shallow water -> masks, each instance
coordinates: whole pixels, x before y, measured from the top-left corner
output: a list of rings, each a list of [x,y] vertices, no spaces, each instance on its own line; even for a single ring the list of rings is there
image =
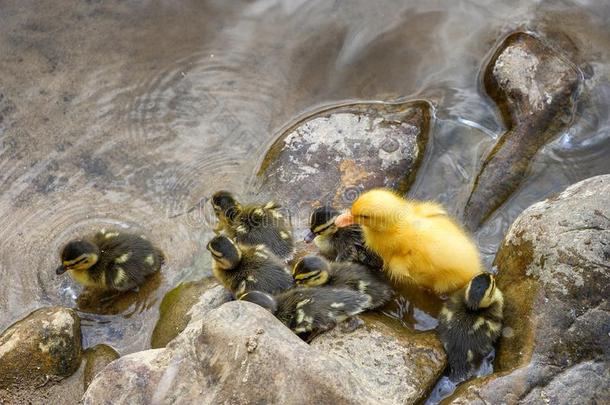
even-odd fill
[[[322,106],[356,100],[395,100],[428,99],[435,107],[435,121],[423,165],[409,195],[443,202],[452,213],[461,214],[480,160],[504,129],[496,107],[482,92],[478,75],[492,49],[512,30],[523,28],[539,35],[554,46],[563,47],[586,76],[574,125],[538,152],[526,182],[475,236],[489,264],[510,222],[528,205],[581,179],[610,171],[609,101],[610,3],[595,1],[464,1],[270,0],[234,2],[216,1],[3,1],[0,6],[0,280],[0,330],[42,305],[79,306],[83,320],[85,346],[107,342],[123,354],[147,348],[163,294],[178,282],[210,275],[210,260],[204,246],[211,233],[209,211],[197,207],[218,188],[251,192],[257,166],[279,132],[299,117]],[[87,296],[78,298],[81,291],[68,277],[58,278],[52,270],[58,265],[58,249],[70,238],[98,227],[132,229],[148,234],[169,256],[160,278],[101,310]],[[397,304],[406,324],[421,330],[435,325],[427,314],[435,309],[419,311],[416,298]]]

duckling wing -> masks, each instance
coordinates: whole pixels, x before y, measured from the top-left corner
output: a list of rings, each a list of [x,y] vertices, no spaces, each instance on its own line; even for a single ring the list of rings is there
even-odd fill
[[[262,244],[269,248],[273,253],[282,258],[288,257],[292,252],[294,246],[292,236],[290,231],[273,227],[274,226],[261,226],[251,228],[245,235],[237,237],[239,242],[249,244]]]
[[[126,266],[114,265],[107,269],[105,277],[106,283],[109,289],[120,291],[127,291],[135,287],[144,281],[144,275],[138,271],[134,271],[133,266]]]
[[[245,271],[241,277],[245,279],[245,291],[257,290],[271,294],[276,294],[289,288],[294,285],[294,281],[290,273],[286,270],[283,262],[272,253],[266,249],[256,249],[242,259],[242,267]]]
[[[104,268],[105,283],[108,288],[120,291],[126,291],[142,283],[147,276],[159,270],[164,259],[161,251],[153,246],[151,242],[139,236],[131,234],[115,232],[108,232],[101,235],[98,244],[101,252],[100,256],[100,267]]]
[[[372,270],[366,266],[356,263],[335,263],[331,268],[331,279],[335,287],[346,287],[352,290],[360,292],[371,298],[367,308],[372,309],[380,306],[388,302],[392,297],[393,291],[382,272],[376,270]]]
[[[306,304],[305,309],[310,312],[315,324],[328,325],[334,325],[362,312],[367,308],[370,300],[367,296],[359,292],[351,290],[339,288],[329,288],[321,287],[313,297],[312,301]]]
[[[309,288],[295,287],[276,296],[277,302],[276,317],[297,334],[303,334],[324,331],[332,328],[339,322],[364,310],[367,299],[363,295],[351,290],[326,287],[313,287]]]
[[[487,326],[485,313],[471,312],[461,303],[450,303],[445,305],[440,315],[437,331],[446,351],[450,367],[450,376],[455,382],[470,378],[479,366],[484,357],[488,355],[493,349],[493,338],[488,334],[489,330]]]
[[[259,207],[245,209],[239,220],[239,224],[235,229],[235,236],[238,242],[251,245],[255,245],[262,244],[268,247],[273,253],[282,258],[289,256],[292,252],[294,243],[290,228],[282,216],[273,210],[266,210]]]

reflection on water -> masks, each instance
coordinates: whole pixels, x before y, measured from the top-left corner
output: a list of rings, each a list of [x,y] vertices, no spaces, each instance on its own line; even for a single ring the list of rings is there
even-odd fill
[[[411,285],[403,285],[401,286],[394,286],[395,298],[379,310],[384,314],[399,321],[403,326],[420,331],[425,331],[435,329],[438,323],[436,319],[441,309],[443,303],[442,300],[430,291]]]
[[[316,0],[310,1],[266,0],[242,2],[200,1],[80,2],[64,0],[54,2],[6,0],[0,10],[0,222],[0,330],[43,304],[77,307],[83,319],[85,346],[108,342],[123,354],[147,348],[162,295],[178,282],[210,275],[210,260],[203,247],[211,234],[210,213],[199,203],[220,187],[249,194],[258,163],[280,129],[307,111],[338,102],[357,100],[391,100],[428,99],[434,104],[436,116],[425,161],[409,196],[439,200],[453,213],[460,215],[481,159],[504,129],[494,105],[480,92],[479,72],[494,45],[512,29],[530,29],[565,50],[588,76],[575,125],[536,154],[529,177],[509,202],[475,235],[489,264],[509,223],[528,205],[578,180],[610,170],[608,129],[610,36],[605,22],[610,15],[606,2],[531,1],[418,1]],[[106,225],[140,230],[167,253],[168,259],[161,278],[107,305],[89,297],[79,297],[80,288],[54,274],[61,245],[76,235],[86,234]],[[417,292],[399,299],[388,311],[415,329],[432,329],[440,301]]]

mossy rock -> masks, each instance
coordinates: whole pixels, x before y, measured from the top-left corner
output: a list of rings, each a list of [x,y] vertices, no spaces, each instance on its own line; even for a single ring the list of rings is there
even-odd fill
[[[218,282],[212,277],[208,277],[197,281],[185,282],[180,284],[165,295],[160,305],[159,318],[152,333],[151,342],[151,348],[163,348],[173,339],[185,329],[191,319],[190,311],[193,306],[198,303],[203,294],[213,288],[219,286]],[[229,300],[228,292],[225,296],[227,301]]]
[[[81,361],[81,338],[80,319],[72,309],[58,307],[40,308],[9,327],[0,337],[0,388],[7,388],[13,386],[25,387],[38,385],[47,382],[50,376],[63,378],[71,375],[79,368]]]
[[[503,334],[499,342],[495,364],[496,374],[469,383],[460,388],[449,402],[457,404],[502,403],[538,403],[585,404],[606,403],[610,395],[610,371],[607,366],[610,355],[610,275],[608,263],[610,258],[610,174],[591,178],[571,186],[561,193],[526,209],[511,226],[496,257],[498,269],[497,285],[505,294],[505,316]]]
[[[119,353],[110,346],[103,344],[99,344],[90,348],[89,348],[84,352],[83,357],[85,358],[86,364],[84,372],[83,381],[85,391],[95,376],[107,365],[120,357]]]

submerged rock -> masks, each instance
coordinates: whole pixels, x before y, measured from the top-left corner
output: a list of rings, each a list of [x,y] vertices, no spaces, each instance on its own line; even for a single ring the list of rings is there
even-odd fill
[[[392,403],[389,401],[380,401],[362,385],[361,381],[354,376],[336,359],[307,345],[267,311],[251,303],[234,301],[210,311],[203,319],[192,321],[186,329],[164,349],[153,349],[124,356],[108,365],[92,382],[84,397],[84,404],[127,403],[131,404],[210,403],[249,404],[254,403],[285,404],[314,403],[361,404]]]
[[[86,363],[83,379],[84,390],[85,391],[95,376],[107,365],[121,356],[110,346],[103,344],[99,344],[90,348],[89,348],[83,353]]]
[[[289,209],[293,218],[308,220],[311,206],[318,203],[333,203],[339,207],[349,207],[361,191],[375,187],[389,187],[405,192],[412,181],[422,159],[428,136],[430,108],[424,101],[398,104],[378,103],[356,104],[332,108],[315,114],[299,122],[284,132],[269,150],[258,173],[262,191],[270,194]]]
[[[434,332],[419,333],[413,332],[399,325],[391,325],[394,321],[380,315],[366,314],[362,316],[366,325],[350,333],[343,332],[340,327],[321,335],[312,342],[312,346],[329,356],[336,358],[355,378],[359,379],[363,387],[373,394],[379,402],[387,402],[395,404],[413,404],[423,400],[446,367],[446,356],[439,340]]]
[[[492,57],[484,73],[485,89],[501,110],[507,129],[484,160],[480,171],[475,180],[473,189],[465,207],[464,218],[467,225],[471,230],[475,230],[514,192],[526,175],[532,158],[540,148],[556,135],[572,120],[574,99],[579,85],[580,73],[574,65],[533,36],[523,33],[514,33],[507,38]]]
[[[607,365],[610,354],[610,273],[609,269],[610,249],[610,174],[591,178],[571,186],[558,195],[533,205],[523,212],[511,227],[496,257],[499,274],[497,281],[505,296],[505,326],[497,350],[496,369],[499,373],[463,386],[455,395],[452,403],[525,403],[590,404],[607,402],[610,397],[610,372]]]
[[[182,332],[188,324],[194,312],[199,317],[210,310],[213,309],[230,300],[230,295],[215,279],[210,277],[197,281],[182,283],[167,293],[161,302],[159,318],[152,333],[151,344],[151,348],[160,348],[165,347],[168,343]],[[191,310],[194,306],[198,306],[196,310]]]

